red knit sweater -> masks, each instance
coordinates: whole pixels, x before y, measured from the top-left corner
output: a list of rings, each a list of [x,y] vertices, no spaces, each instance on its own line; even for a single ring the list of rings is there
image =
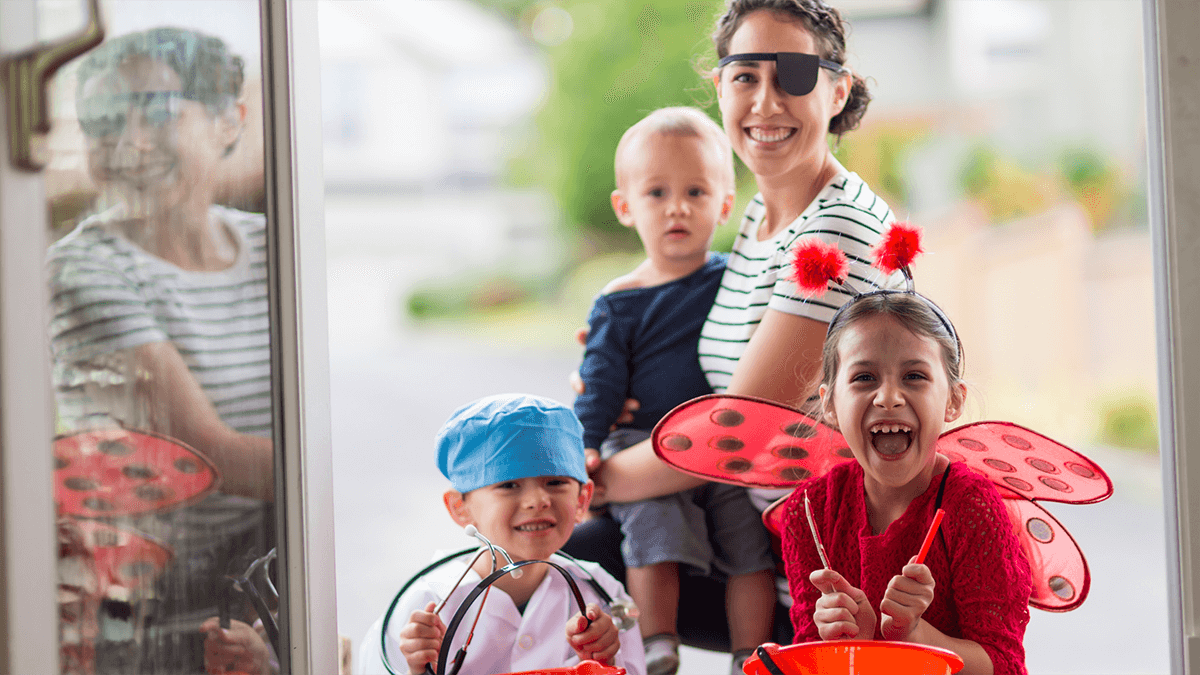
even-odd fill
[[[935,580],[935,597],[922,617],[946,635],[978,642],[992,659],[995,675],[1025,675],[1023,636],[1029,618],[1028,601],[1032,585],[1030,569],[997,490],[985,478],[956,463],[951,465],[941,507],[947,511],[938,536],[925,560]],[[820,593],[809,581],[810,572],[822,566],[804,514],[803,493],[807,488],[817,526],[832,568],[865,593],[877,613],[888,583],[918,551],[933,517],[935,501],[942,474],[935,474],[928,489],[911,503],[904,514],[879,535],[872,535],[867,514],[862,470],[858,462],[847,462],[799,486],[783,506],[782,552],[793,602],[791,617],[798,642],[820,640],[812,615]]]

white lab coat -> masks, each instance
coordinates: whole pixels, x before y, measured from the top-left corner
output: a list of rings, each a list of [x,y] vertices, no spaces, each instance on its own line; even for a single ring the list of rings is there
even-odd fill
[[[567,641],[565,629],[568,618],[580,610],[566,581],[558,571],[547,566],[546,575],[529,600],[522,614],[508,595],[493,584],[459,675],[493,675],[577,664],[579,659]],[[403,675],[409,671],[399,647],[399,633],[413,611],[422,609],[431,601],[440,602],[462,575],[469,555],[442,565],[415,582],[398,603],[388,623],[388,657],[393,670]],[[589,572],[612,598],[628,597],[623,586],[597,564],[586,561],[573,562],[556,554],[552,561],[570,570],[586,602],[596,603],[607,612],[608,608],[587,580]],[[380,641],[383,619],[382,615],[369,629],[359,648],[354,670],[356,675],[388,675],[381,658]],[[644,649],[637,625],[620,633],[621,646],[615,658],[615,665],[624,668],[629,675],[645,675]],[[469,571],[439,614],[447,627],[458,607],[482,579],[473,571]],[[452,639],[450,653],[451,660],[465,640],[483,598],[482,594],[472,604]]]

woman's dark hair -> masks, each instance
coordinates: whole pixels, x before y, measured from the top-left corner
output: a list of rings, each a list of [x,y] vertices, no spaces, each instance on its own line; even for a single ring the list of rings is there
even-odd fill
[[[822,351],[822,383],[832,390],[837,371],[840,365],[838,350],[841,337],[848,328],[865,319],[875,316],[890,316],[915,335],[931,339],[938,344],[948,381],[953,386],[963,381],[962,376],[963,356],[961,343],[957,336],[952,334],[928,301],[912,293],[893,291],[889,292],[873,292],[852,300],[849,305],[840,311],[831,324]]]
[[[725,13],[719,18],[712,37],[717,53],[718,60],[728,55],[729,43],[746,16],[758,10],[769,10],[800,22],[814,38],[821,58],[845,65],[846,24],[836,9],[821,0],[729,0]],[[852,72],[852,84],[847,101],[841,112],[831,119],[828,132],[839,136],[858,127],[871,99],[865,80]]]
[[[244,78],[242,58],[231,54],[221,39],[192,30],[167,27],[162,27],[112,38],[87,55],[79,67],[77,83],[77,100],[82,101],[84,84],[92,78],[112,71],[130,58],[147,57],[166,64],[180,76],[182,93],[185,98],[202,103],[215,115],[229,108],[240,96]]]

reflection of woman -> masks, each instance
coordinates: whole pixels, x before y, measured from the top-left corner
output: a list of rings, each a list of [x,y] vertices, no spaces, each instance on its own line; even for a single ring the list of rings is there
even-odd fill
[[[241,59],[229,54],[222,40],[192,31],[164,27],[111,40],[87,56],[78,70],[77,111],[86,139],[89,172],[112,206],[83,222],[50,249],[48,264],[54,314],[51,329],[62,422],[69,428],[116,422],[152,429],[181,440],[209,456],[222,473],[224,493],[157,517],[140,519],[136,526],[167,539],[176,550],[175,571],[162,580],[163,611],[172,626],[160,643],[177,643],[183,633],[190,647],[152,654],[154,669],[200,670],[201,639],[196,627],[214,613],[215,581],[237,557],[256,549],[260,556],[271,544],[267,500],[273,499],[269,336],[264,217],[212,204],[218,178],[244,127],[245,109],[239,100],[243,78]]]
[[[864,81],[845,68],[845,26],[836,11],[819,0],[732,0],[713,35],[718,58],[723,60],[713,75],[724,126],[735,152],[754,175],[760,192],[747,208],[720,290],[703,331],[699,347],[701,364],[715,391],[757,396],[791,404],[801,404],[812,394],[827,323],[836,308],[849,299],[832,290],[829,298],[804,299],[788,277],[789,251],[800,238],[819,237],[837,244],[851,258],[851,282],[862,290],[879,282],[870,271],[870,249],[893,214],[862,180],[836,162],[827,143],[827,133],[839,135],[856,127],[870,99]],[[658,460],[647,441],[606,460],[594,473],[610,501],[635,501],[697,486],[701,480],[676,472]],[[720,606],[715,598],[701,613],[680,608],[680,618],[702,614],[719,620]],[[576,544],[593,544],[603,536],[579,531]],[[786,56],[779,60],[778,53],[816,54],[820,59]],[[605,528],[604,520],[583,528]]]

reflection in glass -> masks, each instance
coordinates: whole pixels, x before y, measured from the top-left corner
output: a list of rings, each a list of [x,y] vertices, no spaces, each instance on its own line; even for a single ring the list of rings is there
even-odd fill
[[[46,259],[52,306],[50,331],[61,434],[54,447],[60,547],[60,629],[64,673],[199,673],[205,670],[259,672],[270,666],[269,640],[249,628],[260,613],[229,578],[242,577],[274,547],[271,379],[265,218],[229,196],[262,194],[262,145],[246,148],[247,131],[262,123],[250,120],[244,89],[247,62],[218,37],[193,29],[162,27],[117,35],[80,60],[73,78],[58,89],[73,87],[76,137],[85,160],[73,176],[66,160],[47,175],[53,211],[77,210],[69,231],[52,245]],[[216,629],[223,625],[253,648],[254,661],[235,656]],[[207,9],[218,14],[230,5],[210,2]],[[258,604],[272,628],[272,608]],[[123,5],[114,2],[114,19],[120,18]]]

